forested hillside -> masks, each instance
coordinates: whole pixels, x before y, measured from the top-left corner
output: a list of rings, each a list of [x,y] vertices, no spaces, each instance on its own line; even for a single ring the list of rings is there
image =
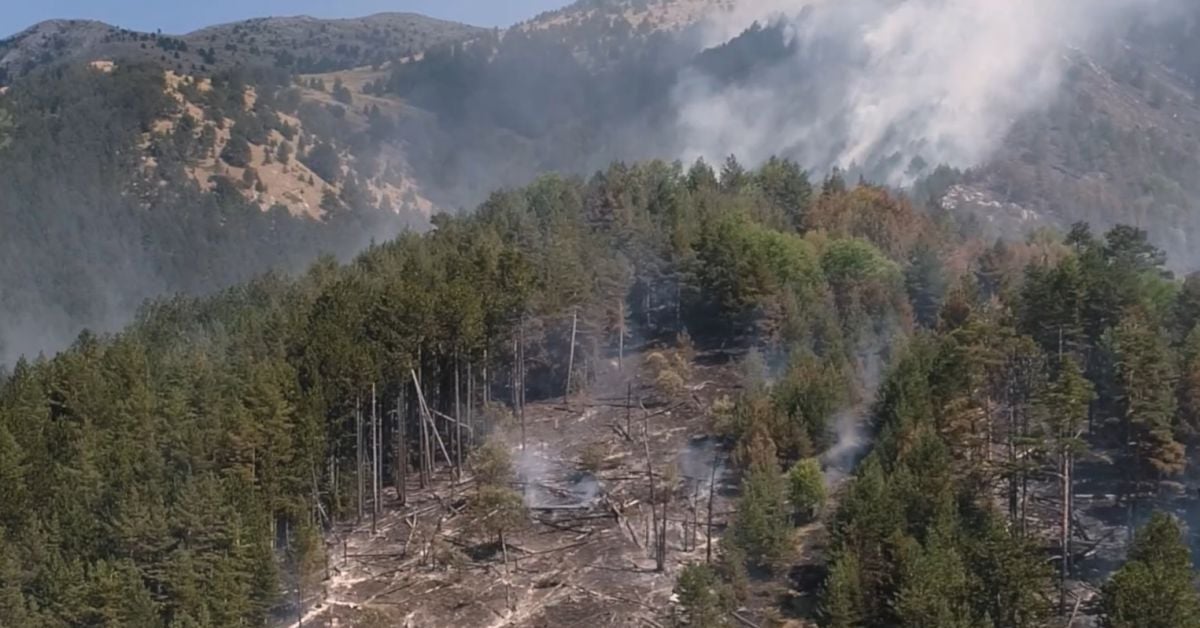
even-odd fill
[[[962,96],[904,83],[899,119],[848,106],[881,67],[857,39],[874,15],[836,5],[738,28],[715,44],[708,18],[736,8],[725,0],[587,0],[498,32],[400,14],[340,21],[264,18],[178,37],[133,33],[90,22],[45,22],[0,46],[0,626],[443,625],[829,626],[1166,628],[1200,626],[1200,601],[1192,556],[1200,523],[1200,276],[1194,268],[1197,108],[1196,7],[1118,28],[1083,49],[1048,39],[1064,73],[1051,96],[1013,106],[1001,129],[937,121],[910,96]],[[977,131],[996,142],[979,160],[950,167],[926,155],[957,155]],[[693,155],[729,145],[753,154],[711,165]]]
[[[496,193],[469,218],[438,217],[436,231],[375,246],[346,267],[324,260],[295,281],[270,275],[206,299],[161,299],[144,307],[135,324],[116,336],[86,334],[55,358],[20,362],[5,379],[0,394],[0,490],[3,497],[0,613],[9,625],[258,625],[322,563],[320,534],[355,513],[356,410],[365,398],[400,399],[405,432],[416,434],[426,408],[470,422],[469,440],[446,422],[435,428],[449,460],[468,458],[468,443],[513,426],[502,408],[558,395],[571,375],[577,390],[625,344],[686,342],[746,352],[741,392],[703,409],[741,476],[741,496],[712,563],[682,570],[679,613],[694,625],[727,625],[736,611],[762,618],[809,617],[826,625],[955,625],[1042,626],[1080,606],[1116,627],[1165,611],[1174,625],[1189,625],[1196,599],[1186,558],[1166,564],[1144,556],[1187,556],[1177,523],[1155,518],[1098,604],[1076,581],[1102,582],[1074,532],[1055,523],[1077,483],[1099,483],[1127,513],[1112,526],[1138,525],[1156,508],[1185,512],[1194,501],[1167,488],[1188,473],[1187,450],[1194,445],[1196,286],[1162,272],[1163,257],[1136,229],[1120,228],[1096,237],[1081,225],[1062,237],[986,246],[879,187],[848,187],[835,175],[815,189],[796,165],[781,160],[750,172],[731,160],[718,174],[701,162],[686,171],[662,162],[613,167],[585,182],[551,177],[517,191]],[[878,439],[853,481],[831,484],[839,504],[830,516],[829,568],[815,612],[745,592],[781,587],[811,529],[793,527],[821,516],[821,466],[813,457],[842,443],[839,414],[857,402],[864,350],[890,363],[864,431]],[[390,421],[381,430],[380,476],[387,485],[434,460],[397,447]],[[507,503],[505,482],[467,494],[468,503]],[[651,381],[658,390],[678,390],[668,369]],[[1146,569],[1154,574],[1153,598],[1138,593]],[[452,510],[447,517],[475,517],[478,510]]]
[[[201,81],[164,74],[157,67],[132,65],[109,70],[70,66],[15,85],[0,100],[7,138],[0,152],[0,245],[2,293],[0,297],[0,360],[10,363],[19,355],[61,348],[84,327],[111,331],[126,323],[143,300],[165,294],[205,294],[251,278],[270,269],[289,272],[301,269],[323,252],[349,257],[374,240],[390,237],[405,227],[425,225],[428,207],[396,187],[404,181],[399,165],[387,157],[388,143],[371,132],[391,122],[377,111],[347,120],[344,108],[302,103],[295,87],[268,74],[221,74]]]
[[[4,613],[14,625],[119,624],[225,625],[261,622],[280,594],[279,573],[305,564],[305,539],[356,509],[351,483],[334,484],[333,473],[353,473],[354,403],[376,382],[384,400],[406,391],[410,367],[422,371],[430,404],[448,411],[454,397],[452,373],[465,363],[488,375],[471,403],[506,398],[515,332],[522,329],[525,393],[534,398],[561,387],[569,310],[577,307],[586,339],[575,358],[580,375],[615,349],[622,326],[641,338],[674,333],[686,325],[701,337],[757,338],[780,348],[794,343],[843,362],[861,335],[904,323],[900,267],[834,214],[799,214],[809,201],[808,180],[787,163],[755,175],[730,165],[721,181],[702,164],[687,173],[657,162],[634,168],[616,167],[587,183],[550,178],[518,192],[497,194],[470,219],[440,219],[437,231],[373,248],[348,267],[321,262],[296,282],[269,276],[207,300],[173,299],[149,304],[132,327],[116,337],[84,336],[56,358],[18,364],[3,385]],[[821,204],[882,202],[879,212],[908,211],[891,224],[919,225],[903,204],[869,188],[844,193],[834,182]],[[916,234],[898,233],[879,243],[900,256]],[[830,234],[801,237],[793,226],[829,220]]]

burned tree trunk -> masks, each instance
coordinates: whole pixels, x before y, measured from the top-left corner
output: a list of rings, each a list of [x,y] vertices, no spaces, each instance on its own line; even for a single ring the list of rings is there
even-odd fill
[[[473,450],[476,445],[475,435],[474,416],[475,375],[473,367],[473,362],[469,360],[467,364],[466,417],[466,423],[469,427],[468,436],[468,450]]]
[[[656,485],[649,442],[649,430],[650,418],[648,413],[644,421],[643,440],[650,494],[651,526],[654,531],[653,550],[656,568],[656,572],[663,572],[665,565],[665,512],[666,508],[664,502],[664,520],[660,525],[658,510]]]
[[[419,431],[419,452],[420,484],[421,488],[426,488],[431,482],[431,472],[432,466],[431,461],[429,437],[427,425],[424,421],[419,399],[421,394],[419,380],[414,380],[414,390],[418,400],[417,410]]]
[[[463,474],[463,459],[462,418],[460,392],[460,373],[461,367],[457,352],[455,354],[454,377],[454,395],[455,417],[456,424],[454,437],[455,439],[455,450],[456,472],[458,477],[461,478]]]
[[[355,418],[356,426],[356,466],[357,488],[357,522],[361,524],[364,514],[365,488],[363,473],[363,468],[364,462],[361,402],[356,400]]]
[[[706,553],[706,563],[711,564],[712,560],[713,517],[713,505],[715,493],[715,484],[716,472],[718,464],[718,454],[714,451],[714,458],[710,473],[710,479],[707,509]]]
[[[372,384],[372,405],[370,421],[368,426],[370,434],[370,450],[369,455],[371,482],[371,532],[373,536],[377,530],[377,485],[376,462],[377,458],[376,451],[377,442],[376,433],[376,424],[375,391]]]
[[[1060,608],[1062,612],[1066,613],[1066,582],[1070,575],[1072,567],[1072,548],[1073,494],[1073,457],[1068,447],[1064,447],[1060,453],[1061,461],[1061,495],[1062,501],[1060,539],[1062,554],[1060,569]]]
[[[526,448],[527,442],[525,407],[525,389],[526,385],[525,378],[525,358],[524,315],[522,315],[518,331],[517,346],[515,350],[516,358],[515,370],[517,383],[515,393],[517,410],[519,415],[521,438],[521,448],[523,452]]]
[[[395,483],[398,501],[401,506],[407,505],[407,485],[408,455],[406,439],[406,418],[404,410],[405,407],[403,393],[397,395],[395,414],[396,418],[395,432],[396,436],[396,450],[394,463]]]
[[[627,384],[626,416],[625,435],[632,441],[632,427],[631,423],[632,409],[632,383],[630,380]]]
[[[372,534],[376,532],[376,523],[380,510],[379,506],[380,486],[380,472],[381,468],[380,459],[380,438],[381,432],[377,406],[376,387],[373,382],[372,387],[371,412],[371,433],[372,437],[371,454],[372,500]]]
[[[569,405],[571,390],[575,354],[576,340],[578,325],[578,308],[574,308],[573,315],[571,337],[569,352],[569,358],[567,367],[566,380],[564,391],[564,405]]]
[[[618,370],[623,372],[624,366],[625,326],[625,302],[623,297],[619,300],[618,317],[619,315],[618,327]]]

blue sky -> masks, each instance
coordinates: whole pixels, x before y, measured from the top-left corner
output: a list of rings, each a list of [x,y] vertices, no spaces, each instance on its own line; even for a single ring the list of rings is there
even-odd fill
[[[484,26],[506,26],[545,11],[566,5],[570,0],[4,0],[0,9],[0,38],[13,34],[39,21],[55,18],[81,18],[96,19],[134,30],[151,31],[158,29],[170,34],[181,34],[204,26],[254,17],[308,14],[319,17],[351,17],[386,11],[412,12]]]

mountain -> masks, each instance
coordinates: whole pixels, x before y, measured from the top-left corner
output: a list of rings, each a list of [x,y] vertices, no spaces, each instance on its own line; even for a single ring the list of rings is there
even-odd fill
[[[996,236],[1087,219],[1101,226],[1130,221],[1144,225],[1180,266],[1192,264],[1197,188],[1195,139],[1200,132],[1194,48],[1198,10],[1186,9],[1174,20],[1108,20],[1123,27],[1095,34],[1086,47],[1061,44],[1052,35],[1011,47],[1022,55],[1011,73],[988,81],[949,80],[922,66],[920,89],[896,79],[912,67],[861,61],[873,52],[852,20],[884,18],[830,4],[826,10],[779,14],[758,11],[763,4],[723,0],[586,0],[503,30],[485,30],[399,13],[356,19],[268,18],[212,27],[178,37],[125,31],[90,21],[44,22],[0,44],[0,62],[9,82],[0,105],[16,114],[13,158],[50,159],[39,147],[61,140],[62,129],[44,124],[39,115],[64,97],[61,72],[104,88],[100,112],[132,106],[121,94],[130,81],[151,83],[165,95],[120,128],[130,154],[103,154],[105,180],[121,203],[164,217],[195,196],[301,224],[307,244],[284,253],[257,251],[263,262],[235,265],[238,278],[273,267],[294,270],[319,251],[350,254],[354,245],[391,236],[397,225],[423,225],[434,213],[474,207],[497,189],[521,186],[548,172],[584,177],[615,162],[659,158],[724,162],[731,152],[751,167],[779,154],[817,176],[839,166],[847,175],[909,188],[916,199],[938,206],[966,228]],[[14,281],[39,298],[12,298],[10,320],[55,321],[56,333],[23,333],[29,338],[70,338],[82,323],[108,328],[160,290],[202,291],[226,284],[220,270],[185,279],[188,258],[162,251],[137,267],[171,267],[183,272],[91,290],[68,314],[41,315],[60,292],[37,283],[37,256],[14,256]],[[49,219],[66,211],[53,195],[14,190],[10,199],[32,198],[26,206],[11,205],[11,216],[37,212],[51,234],[74,221]],[[107,209],[86,210],[96,176],[62,175],[56,179],[81,188],[72,208],[98,220]],[[893,59],[921,60],[903,48],[919,41],[949,65],[948,44],[936,38],[902,38]],[[394,227],[322,236],[344,214],[373,225],[381,215]],[[132,240],[151,243],[223,236],[206,229],[163,237],[148,226]],[[1009,86],[1042,70],[1029,59],[1060,58],[1030,90]],[[110,128],[81,114],[76,132],[83,136]],[[1002,104],[975,122],[959,113],[993,101]],[[68,295],[94,275],[75,271],[61,284]],[[892,118],[871,119],[872,102],[897,106]],[[927,22],[939,15],[926,0],[913,5]],[[970,23],[984,43],[993,35],[986,23]],[[78,233],[64,240],[74,246],[93,246]],[[109,290],[121,294],[119,308],[107,305]],[[987,98],[972,98],[969,88],[991,89]],[[22,352],[43,346],[40,340],[19,344]],[[84,152],[102,143],[86,138]],[[937,32],[963,30],[957,22]]]
[[[169,293],[205,294],[267,271],[297,272],[326,252],[344,258],[372,242],[427,223],[435,208],[412,178],[404,153],[393,142],[396,104],[353,95],[331,79],[329,87],[293,83],[293,72],[331,70],[418,56],[425,47],[473,36],[478,29],[412,15],[383,14],[354,20],[271,18],[213,27],[181,38],[130,32],[96,22],[63,20],[41,23],[0,44],[0,112],[10,128],[0,164],[6,175],[0,183],[0,248],[4,248],[0,303],[0,362],[64,347],[81,329],[112,330],[129,320],[146,299]]]
[[[998,112],[985,134],[956,119],[970,134],[998,137],[949,152],[902,142],[849,158],[837,154],[856,132],[879,121],[855,121],[846,86],[865,70],[832,39],[848,35],[837,22],[821,27],[819,14],[764,21],[714,45],[712,22],[741,17],[748,3],[695,0],[665,0],[660,2],[584,1],[540,16],[505,33],[488,33],[460,46],[439,46],[412,62],[342,74],[344,82],[386,101],[401,102],[399,133],[414,176],[438,206],[471,206],[496,187],[518,185],[547,170],[586,175],[614,160],[703,156],[718,161],[733,152],[750,164],[776,154],[793,158],[815,173],[838,166],[871,179],[905,186],[934,175],[944,158],[963,175],[933,186],[951,187],[947,208],[979,221],[981,227],[1018,230],[1088,219],[1106,225],[1129,219],[1151,226],[1155,239],[1187,261],[1184,234],[1194,231],[1189,212],[1200,190],[1194,189],[1192,140],[1198,133],[1196,69],[1186,46],[1195,39],[1196,10],[1190,9],[1167,24],[1126,20],[1132,27],[1106,32],[1085,49],[1041,41],[1035,55],[1030,44],[1022,72],[1039,72],[1032,59],[1052,55],[1063,59],[1054,85],[1026,98],[1004,98],[1020,88],[997,85],[996,101],[1019,101],[1010,111]],[[910,103],[889,131],[875,129],[872,141],[909,140],[941,132],[937,120]],[[885,76],[862,77],[883,98],[901,102],[912,89]],[[757,93],[762,102],[731,102]],[[954,84],[938,84],[939,88],[963,95]],[[1151,214],[1137,217],[1131,208],[1142,207]]]
[[[1195,268],[1200,261],[1195,252],[1196,237],[1200,237],[1200,217],[1195,210],[1200,194],[1200,183],[1194,175],[1200,168],[1200,67],[1187,51],[1200,33],[1200,12],[1194,11],[1188,19],[1133,32],[1089,56],[1075,54],[1061,93],[1046,110],[1025,117],[1016,123],[999,151],[967,177],[968,181],[953,195],[959,199],[972,194],[1008,204],[1035,224],[1066,225],[1076,220],[1108,225],[1129,221],[1149,230],[1157,243],[1169,250],[1181,268]],[[974,209],[985,222],[996,205],[991,203]]]
[[[38,67],[55,62],[106,59],[124,63],[154,62],[181,74],[206,73],[240,67],[275,67],[288,72],[319,72],[385,63],[391,60],[408,57],[440,44],[468,39],[483,31],[477,28],[413,14],[385,13],[361,18],[324,20],[307,17],[283,17],[261,18],[209,27],[189,34],[176,36],[133,31],[93,21],[54,20],[41,23],[0,42],[0,84],[23,76]]]

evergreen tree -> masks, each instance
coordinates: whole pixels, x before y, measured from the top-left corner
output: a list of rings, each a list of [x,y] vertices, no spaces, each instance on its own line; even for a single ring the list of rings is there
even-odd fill
[[[241,132],[238,131],[231,134],[230,138],[222,149],[220,157],[224,162],[233,167],[244,168],[250,165],[251,159],[251,150],[249,142]]]
[[[705,565],[688,565],[681,570],[675,589],[682,615],[679,625],[700,628],[720,628],[730,625],[729,612],[733,606],[730,592],[725,584],[721,582],[714,570]]]
[[[1060,604],[1065,606],[1065,586],[1071,569],[1074,508],[1073,496],[1075,463],[1078,456],[1087,450],[1083,436],[1086,424],[1088,406],[1095,396],[1090,382],[1086,380],[1074,359],[1066,357],[1059,365],[1056,376],[1040,392],[1035,411],[1038,416],[1042,441],[1054,465],[1054,473],[1059,477],[1060,515],[1059,543],[1062,556],[1059,576]]]
[[[913,250],[909,266],[905,274],[905,283],[917,322],[928,329],[936,326],[943,299],[947,288],[947,282],[943,274],[942,264],[935,249],[927,243],[921,243]]]
[[[793,161],[772,156],[755,175],[757,184],[772,207],[786,220],[785,224],[797,230],[802,229],[805,222],[805,214],[811,201],[813,190],[806,173]]]
[[[1136,536],[1128,554],[1128,560],[1104,587],[1101,602],[1101,624],[1106,628],[1193,628],[1200,625],[1200,601],[1195,588],[1190,553],[1183,539],[1180,525],[1170,516],[1157,511]]]
[[[732,542],[737,544],[744,550],[750,564],[773,569],[786,556],[790,548],[792,526],[789,521],[789,514],[785,506],[786,488],[784,477],[778,472],[775,461],[759,461],[752,464],[743,479],[742,491],[729,535]]]
[[[1182,349],[1180,379],[1178,389],[1178,407],[1176,431],[1180,439],[1193,447],[1200,442],[1200,324],[1186,335]]]
[[[899,590],[897,596],[897,614],[900,626],[915,628],[929,626],[949,628],[967,628],[973,625],[969,600],[969,576],[962,557],[955,548],[952,539],[942,537],[943,532],[935,531],[924,547],[910,539],[900,549],[902,558]]]
[[[797,462],[788,473],[789,496],[797,522],[806,523],[812,520],[817,516],[824,505],[826,494],[824,479],[819,463],[816,459],[809,458]]]
[[[843,552],[833,560],[822,593],[822,613],[829,628],[856,628],[864,625],[866,618],[864,592],[860,577],[860,566],[856,556],[851,552]]]
[[[720,185],[722,190],[726,192],[739,192],[751,182],[750,176],[734,155],[730,155],[726,160],[722,168],[720,175]]]
[[[1186,463],[1183,446],[1176,441],[1174,435],[1175,400],[1173,362],[1161,332],[1142,309],[1132,309],[1125,314],[1109,337],[1115,372],[1115,406],[1120,420],[1118,437],[1121,444],[1130,486],[1131,509],[1142,493],[1149,489],[1144,484],[1181,473]]]
[[[0,108],[0,150],[5,149],[11,141],[10,132],[13,125],[12,116],[6,109]]]

